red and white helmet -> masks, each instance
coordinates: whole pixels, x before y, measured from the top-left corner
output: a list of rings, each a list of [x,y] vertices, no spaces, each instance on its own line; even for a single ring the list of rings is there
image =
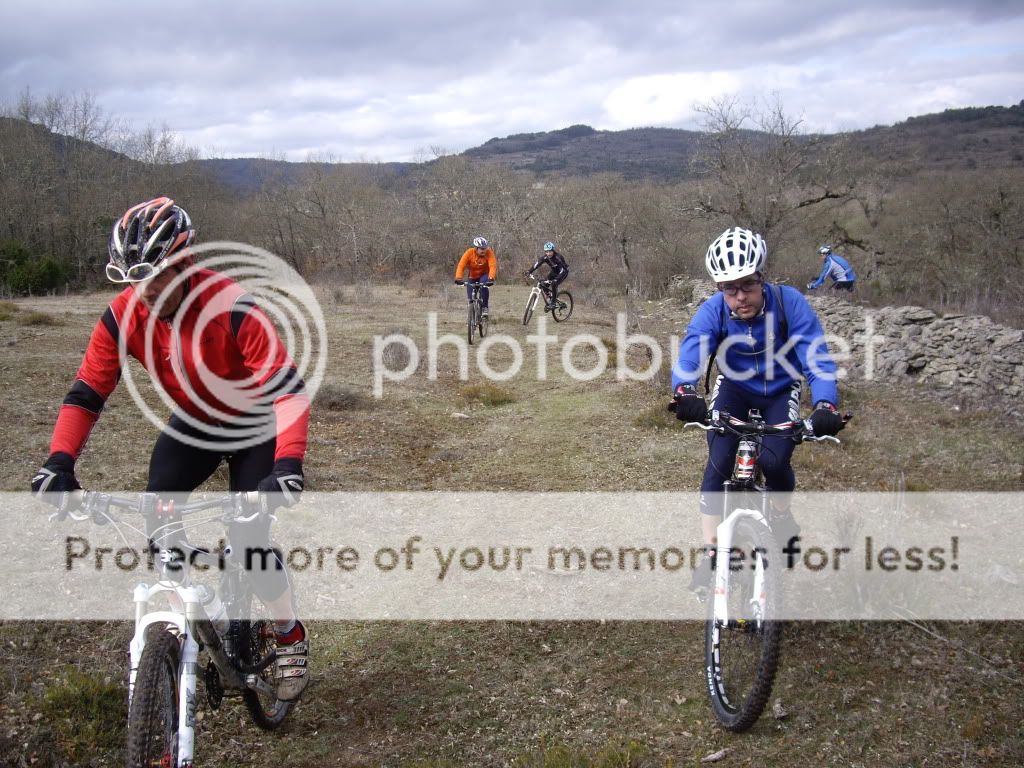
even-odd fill
[[[117,283],[134,282],[153,278],[178,258],[171,258],[173,254],[179,254],[193,242],[195,233],[190,217],[185,210],[178,206],[169,197],[159,197],[132,207],[115,223],[108,246],[109,262],[106,269],[107,278]]]
[[[747,229],[736,227],[728,229],[715,239],[708,248],[705,261],[707,270],[712,279],[717,283],[735,280],[763,271],[767,255],[767,247],[763,237]]]

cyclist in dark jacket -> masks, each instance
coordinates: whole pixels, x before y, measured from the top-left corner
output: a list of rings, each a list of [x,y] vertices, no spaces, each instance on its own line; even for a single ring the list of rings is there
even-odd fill
[[[264,491],[270,504],[289,506],[297,501],[304,484],[302,464],[306,449],[310,403],[302,379],[271,322],[241,285],[223,274],[195,266],[188,249],[196,235],[189,215],[170,198],[162,197],[134,206],[115,222],[108,249],[107,277],[124,286],[95,326],[73,384],[58,412],[47,460],[32,479],[32,492],[52,503],[79,488],[74,466],[107,400],[118,383],[128,355],[138,360],[177,407],[151,451],[147,491],[171,496],[187,496],[211,476],[223,460],[227,460],[231,491]],[[248,522],[232,524],[227,533],[234,549],[267,564],[251,571],[253,589],[274,616],[277,653],[275,680],[279,699],[296,700],[307,683],[308,642],[303,624],[295,617],[291,586],[282,562],[268,563],[270,518],[262,516]]]
[[[547,288],[546,305],[548,309],[553,308],[555,299],[557,297],[559,285],[568,277],[569,272],[567,264],[563,256],[557,251],[554,243],[548,240],[543,247],[544,253],[525,274],[527,278],[532,277],[533,273],[542,266],[547,266],[549,270],[548,274],[544,279],[548,284]]]

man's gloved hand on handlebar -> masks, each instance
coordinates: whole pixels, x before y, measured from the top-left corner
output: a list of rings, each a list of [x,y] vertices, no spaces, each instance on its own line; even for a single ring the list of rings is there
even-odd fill
[[[58,498],[56,494],[61,494],[82,488],[75,475],[75,460],[71,455],[63,452],[54,452],[46,461],[40,469],[36,472],[31,481],[31,489],[34,497],[52,504]]]
[[[809,419],[814,436],[835,436],[845,425],[842,416],[831,402],[822,400],[817,403]]]
[[[272,511],[279,506],[290,507],[297,504],[304,488],[304,479],[301,460],[292,458],[283,458],[275,461],[272,472],[258,483],[257,491],[268,494],[268,510]]]
[[[674,411],[677,419],[684,422],[703,422],[707,420],[708,409],[704,398],[699,395],[693,385],[681,384],[676,387],[674,395]]]

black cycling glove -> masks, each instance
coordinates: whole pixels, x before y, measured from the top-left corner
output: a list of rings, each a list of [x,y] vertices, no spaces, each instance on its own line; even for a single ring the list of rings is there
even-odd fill
[[[809,418],[814,436],[835,436],[844,426],[842,417],[834,405],[827,401],[819,401]]]
[[[55,495],[81,489],[74,472],[75,459],[69,454],[62,452],[55,452],[46,461],[33,477],[31,481],[31,488],[33,495],[42,500],[47,501],[57,499]]]
[[[272,472],[258,483],[256,490],[268,495],[268,508],[271,512],[279,506],[289,507],[294,506],[298,502],[304,487],[304,479],[301,461],[297,459],[283,458],[275,461]]]
[[[676,389],[674,396],[675,412],[676,418],[685,422],[706,422],[708,409],[704,398],[698,395],[693,385],[679,384]]]

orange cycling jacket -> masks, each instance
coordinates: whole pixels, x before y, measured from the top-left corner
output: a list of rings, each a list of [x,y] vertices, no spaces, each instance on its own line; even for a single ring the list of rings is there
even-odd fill
[[[495,254],[492,248],[488,247],[482,256],[477,255],[475,248],[469,248],[463,254],[456,268],[455,275],[456,280],[461,279],[464,271],[468,268],[470,280],[477,281],[486,273],[492,282],[496,277],[497,263]]]

